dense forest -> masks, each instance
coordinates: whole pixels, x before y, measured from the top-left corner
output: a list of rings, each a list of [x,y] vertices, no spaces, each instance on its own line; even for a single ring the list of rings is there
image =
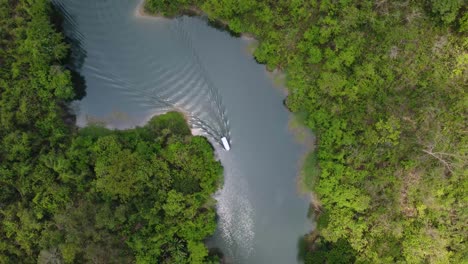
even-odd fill
[[[114,131],[98,126],[76,129],[73,116],[69,112],[66,105],[76,97],[70,73],[63,65],[69,51],[68,46],[52,21],[52,6],[48,0],[0,0],[0,233],[0,263],[209,263],[216,260],[210,256],[202,241],[214,232],[216,225],[212,196],[220,183],[222,170],[219,162],[215,160],[212,147],[205,138],[192,136],[183,116],[174,112],[153,118],[146,126],[124,131]]]
[[[315,132],[317,137],[317,149],[307,161],[318,164],[306,164],[304,174],[306,186],[318,196],[320,204],[317,233],[310,234],[305,238],[314,243],[306,250],[305,263],[465,263],[468,259],[466,246],[467,210],[466,152],[467,148],[466,125],[468,62],[468,11],[464,0],[425,0],[419,1],[359,0],[147,0],[146,11],[171,16],[195,10],[207,14],[210,19],[226,25],[233,33],[248,33],[257,37],[259,45],[253,54],[259,63],[265,63],[270,71],[277,68],[286,71],[289,94],[286,100],[287,107],[303,118],[305,124]]]

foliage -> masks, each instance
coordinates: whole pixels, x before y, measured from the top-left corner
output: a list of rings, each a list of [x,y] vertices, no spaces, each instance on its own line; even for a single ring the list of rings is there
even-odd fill
[[[462,263],[466,258],[466,227],[467,223],[466,198],[466,122],[467,48],[467,5],[458,0],[431,1],[292,0],[284,1],[258,0],[254,1],[220,0],[204,0],[190,3],[201,8],[211,19],[225,22],[231,31],[252,33],[261,41],[253,56],[269,69],[278,68],[286,70],[289,93],[286,103],[291,112],[307,112],[306,124],[316,132],[318,140],[317,158],[320,174],[317,180],[305,182],[314,184],[314,190],[320,198],[327,219],[319,227],[322,248],[317,250],[330,264],[334,249],[349,244],[358,263]],[[147,0],[153,5],[161,0]],[[308,162],[316,163],[311,157]]]
[[[152,13],[159,12],[166,16],[172,16],[183,11],[189,7],[189,5],[193,2],[190,0],[160,0],[158,1],[146,1],[144,5],[145,10]]]
[[[0,263],[205,263],[211,260],[202,240],[215,231],[215,213],[213,207],[207,205],[219,184],[222,168],[213,156],[213,149],[206,139],[192,136],[183,116],[178,113],[169,113],[153,118],[146,126],[124,131],[113,131],[102,127],[94,126],[78,130],[74,127],[74,117],[67,113],[67,103],[74,95],[70,72],[61,67],[61,61],[67,56],[68,48],[60,33],[55,32],[51,22],[51,8],[48,0],[0,1],[0,250]]]
[[[356,253],[345,239],[341,239],[336,242],[337,243],[323,242],[320,241],[316,243],[316,249],[307,253],[305,260],[306,263],[331,263],[342,264],[351,263],[355,262],[355,255]]]

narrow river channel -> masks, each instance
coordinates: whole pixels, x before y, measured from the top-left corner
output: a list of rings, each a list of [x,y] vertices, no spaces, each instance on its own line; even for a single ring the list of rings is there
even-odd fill
[[[74,61],[72,67],[84,77],[86,88],[86,96],[74,105],[79,126],[99,122],[116,129],[122,129],[144,124],[151,116],[175,108],[191,116],[191,124],[196,130],[210,138],[225,169],[224,186],[217,194],[218,229],[215,235],[207,241],[208,246],[220,248],[231,263],[277,263],[282,264],[297,263],[299,238],[311,229],[311,222],[307,219],[308,199],[298,194],[297,179],[300,159],[307,149],[297,143],[288,127],[288,122],[291,116],[283,105],[284,94],[275,86],[262,65],[257,64],[248,50],[249,40],[236,38],[227,33],[212,27],[202,18],[188,17],[170,19],[144,17],[137,11],[140,1],[120,0],[105,1],[87,0],[58,0],[54,1],[65,16],[65,34],[72,41]],[[228,137],[233,148],[227,153],[218,143],[220,135]]]

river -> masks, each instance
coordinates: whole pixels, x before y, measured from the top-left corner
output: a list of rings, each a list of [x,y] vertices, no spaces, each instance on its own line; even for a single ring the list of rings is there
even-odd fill
[[[230,263],[297,263],[298,245],[301,236],[311,230],[311,224],[307,217],[309,199],[298,194],[297,179],[300,159],[308,149],[296,141],[288,125],[291,115],[283,105],[284,93],[275,85],[263,66],[256,63],[252,55],[248,52],[249,40],[232,36],[228,33],[210,26],[203,18],[189,17],[170,19],[143,17],[138,11],[139,1],[119,0],[106,1],[86,0],[56,0],[56,4],[65,16],[64,30],[71,42],[74,58],[72,67],[83,76],[86,86],[86,94],[83,99],[74,103],[78,126],[84,126],[90,123],[102,123],[111,128],[122,129],[143,125],[151,116],[173,109],[185,112],[189,117],[194,130],[207,136],[214,145],[218,156],[224,167],[224,187],[216,193],[218,220],[218,228],[214,236],[207,241],[208,246],[220,248]],[[217,142],[221,136],[227,136],[233,148],[228,153]]]

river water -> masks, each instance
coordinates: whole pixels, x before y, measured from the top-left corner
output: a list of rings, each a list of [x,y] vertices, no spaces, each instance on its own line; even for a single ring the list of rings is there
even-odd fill
[[[111,128],[122,129],[144,124],[151,116],[173,109],[186,113],[194,130],[207,136],[212,142],[225,169],[224,186],[216,195],[217,202],[218,228],[214,236],[207,241],[208,246],[220,248],[230,263],[297,263],[298,245],[300,237],[310,230],[311,225],[307,217],[308,199],[297,194],[297,184],[298,162],[307,149],[297,143],[288,127],[290,115],[283,105],[284,94],[275,86],[262,65],[257,64],[248,50],[249,40],[232,37],[227,33],[212,27],[202,18],[186,17],[170,19],[143,17],[137,12],[140,1],[122,0],[103,1],[89,0],[55,0],[55,4],[63,12],[65,33],[72,43],[74,61],[72,67],[84,77],[86,88],[86,97],[74,103],[78,126],[99,122]],[[221,136],[226,136],[233,147],[228,153],[218,143]]]

